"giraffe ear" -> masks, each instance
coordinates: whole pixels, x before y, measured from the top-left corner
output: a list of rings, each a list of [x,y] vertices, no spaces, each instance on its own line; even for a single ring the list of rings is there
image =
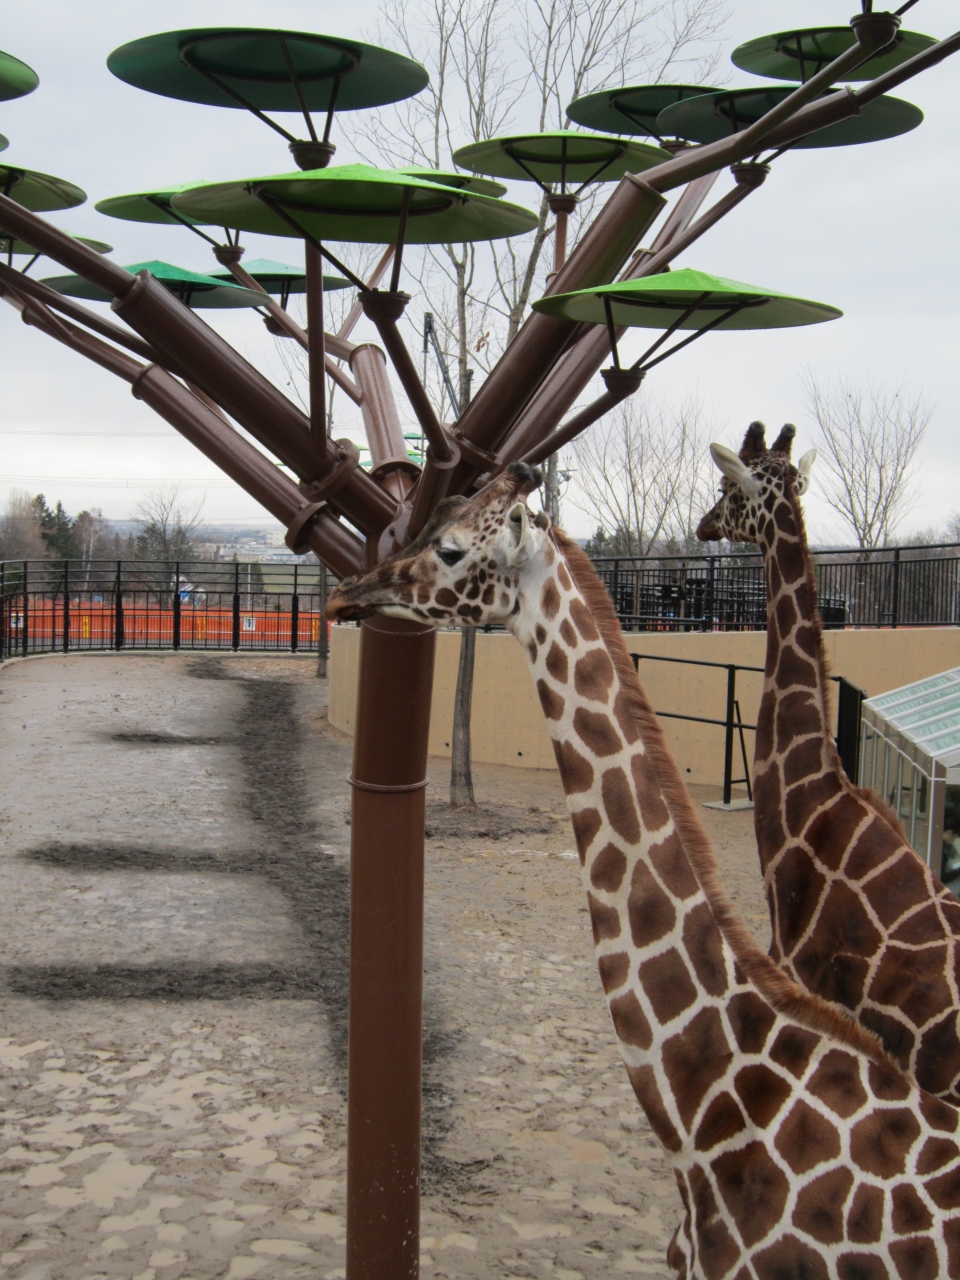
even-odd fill
[[[817,456],[817,448],[812,448],[799,458],[797,465],[798,473],[797,491],[798,495],[804,494],[809,487],[811,471]]]
[[[753,475],[748,466],[730,449],[718,443],[714,443],[709,446],[711,454],[716,465],[726,477],[739,486],[745,495],[749,497],[756,497],[760,493],[761,487],[760,483]]]
[[[508,514],[508,527],[513,537],[513,543],[516,550],[522,549],[529,538],[529,525],[527,508],[523,502],[517,502]]]

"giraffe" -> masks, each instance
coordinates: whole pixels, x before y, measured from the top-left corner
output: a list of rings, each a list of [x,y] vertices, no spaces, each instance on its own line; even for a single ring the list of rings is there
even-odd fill
[[[722,892],[712,851],[632,667],[611,603],[583,552],[542,514],[532,518],[524,500],[541,482],[540,473],[517,462],[472,498],[447,498],[415,541],[369,573],[342,582],[328,604],[328,617],[355,621],[376,612],[450,626],[504,624],[523,646],[552,738],[581,862],[600,975],[628,1077],[675,1174],[685,1211],[666,1255],[682,1280],[854,1280],[960,1276],[960,1111],[926,1094],[887,1057],[876,1037],[839,1010],[801,991],[756,944]]]
[[[754,774],[755,828],[772,925],[771,956],[804,988],[852,1011],[859,1022],[879,1035],[890,1055],[929,1092],[960,1104],[960,905],[911,848],[896,817],[883,799],[852,784],[843,770],[830,729],[825,662],[814,575],[799,499],[807,486],[815,450],[791,464],[790,451],[795,428],[788,424],[768,451],[762,423],[750,425],[739,455],[717,444],[710,447],[723,476],[721,498],[698,526],[700,539],[757,543],[765,559],[768,627],[764,685],[757,726]]]

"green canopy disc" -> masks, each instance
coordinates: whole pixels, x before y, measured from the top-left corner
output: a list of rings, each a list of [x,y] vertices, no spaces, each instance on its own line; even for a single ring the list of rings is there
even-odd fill
[[[0,151],[7,149],[9,145],[9,141],[4,135],[0,134]]]
[[[570,130],[560,130],[534,134],[510,136],[473,143],[459,149],[452,155],[456,165],[496,177],[531,180],[541,184],[561,182],[586,183],[621,179],[626,173],[637,173],[670,159],[670,154],[652,145]]]
[[[262,298],[255,292],[206,275],[195,273],[158,260],[131,264],[125,269],[133,273],[146,270],[185,304],[194,308],[219,308],[252,307],[262,305]],[[78,275],[45,278],[43,282],[61,294],[96,301],[111,302],[111,295]]]
[[[741,305],[742,309],[716,326],[719,330],[764,329],[809,325],[839,318],[843,313],[832,306],[789,296],[688,268],[569,293],[548,296],[533,303],[534,309],[544,314],[578,322],[607,323],[608,314],[604,299],[608,299],[610,318],[615,326],[694,330],[699,329],[732,307]],[[697,308],[686,320],[683,314],[695,304]]]
[[[757,75],[779,80],[806,81],[854,45],[857,39],[850,26],[805,29],[780,32],[746,42],[732,52],[731,61],[739,68]],[[869,80],[897,66],[936,43],[934,38],[918,33],[900,30],[890,44],[852,71],[842,75],[843,82]]]
[[[0,254],[18,256],[32,256],[38,253],[36,249],[26,242],[0,231]],[[98,240],[65,232],[80,243],[100,254],[112,252],[112,246]]]
[[[42,212],[70,208],[84,203],[88,197],[84,191],[70,182],[42,173],[0,163],[0,193],[7,195],[16,203],[33,212]]]
[[[693,142],[706,143],[725,138],[751,125],[793,92],[793,86],[721,91],[686,100],[667,108],[657,120],[663,130]],[[912,104],[888,94],[862,105],[858,115],[829,126],[793,144],[797,148],[818,148],[862,144],[901,135],[917,127],[923,120],[923,112]]]
[[[244,231],[285,236],[308,235],[320,240],[389,244],[398,239],[404,194],[409,193],[409,211],[404,240],[408,245],[497,239],[534,230],[538,221],[533,213],[499,199],[465,192],[393,171],[357,164],[222,183],[201,184],[174,197],[173,207],[198,221],[220,224]]]
[[[178,217],[170,209],[171,200],[174,196],[195,186],[205,184],[195,182],[172,187],[103,199],[94,205],[97,211],[112,217],[131,221],[171,225],[181,225],[185,222],[196,226],[197,220],[182,214]]]
[[[305,268],[287,265],[266,259],[256,259],[241,264],[248,275],[270,294],[300,294],[306,292],[306,277]],[[339,276],[331,275],[323,275],[323,286],[325,293],[352,287],[351,282]],[[212,279],[232,281],[233,277],[228,270],[218,270],[210,273]]]
[[[280,111],[326,110],[334,104],[337,110],[368,108],[399,101],[420,92],[430,80],[425,68],[411,59],[376,46],[321,35],[281,30],[235,27],[193,29],[163,33],[135,40],[113,51],[106,60],[109,71],[133,86],[161,95],[208,105]]]
[[[397,172],[472,193],[494,197],[501,197],[507,193],[507,188],[499,182],[469,174],[464,174],[454,170],[433,170],[428,167],[398,167]]]
[[[4,52],[0,52],[0,100],[11,100],[28,94],[37,88],[39,81],[37,74],[25,63],[13,56]]]
[[[568,118],[585,127],[618,134],[662,137],[657,124],[658,115],[668,107],[687,98],[714,92],[709,86],[675,85],[648,85],[607,89],[578,98],[567,109]]]

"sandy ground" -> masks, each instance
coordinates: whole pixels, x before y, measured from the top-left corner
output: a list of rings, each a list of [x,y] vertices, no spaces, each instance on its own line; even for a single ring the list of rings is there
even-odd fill
[[[343,1275],[345,1141],[344,1096],[349,741],[325,719],[326,690],[310,658],[96,655],[23,662],[0,671],[0,1077],[3,1139],[0,1166],[0,1275],[16,1280],[192,1280]],[[434,760],[427,850],[423,1275],[440,1277],[584,1280],[624,1273],[666,1278],[665,1248],[680,1216],[679,1197],[622,1071],[596,975],[571,834],[555,773],[479,766],[475,772],[482,812],[467,823],[452,822],[442,808],[448,763]],[[750,814],[705,811],[733,895],[758,934],[767,939]]]

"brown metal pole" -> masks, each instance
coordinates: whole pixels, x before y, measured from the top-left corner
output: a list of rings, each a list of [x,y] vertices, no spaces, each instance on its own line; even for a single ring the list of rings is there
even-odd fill
[[[366,282],[368,289],[376,289],[383,278],[395,254],[396,246],[391,244],[386,249]],[[351,309],[336,336],[341,341],[346,341],[364,313],[358,297]]]
[[[324,342],[323,287],[323,258],[317,246],[305,240],[306,286],[309,384],[310,398],[310,431],[318,456],[325,455],[327,438],[326,405],[326,376]]]
[[[389,381],[384,353],[375,344],[363,344],[355,347],[350,359],[350,367],[362,392],[360,404],[371,460],[370,474],[401,502],[406,497],[421,470],[408,456],[402,428]]]
[[[628,369],[609,368],[601,371],[606,387],[605,392],[522,458],[522,461],[532,466],[538,465],[569,443],[611,409],[639,389],[644,377],[644,372]]]
[[[576,209],[578,202],[577,197],[564,194],[553,194],[547,197],[548,206],[556,219],[554,235],[554,254],[553,273],[558,272],[565,262],[567,254],[567,244],[568,222],[569,217]]]
[[[416,1280],[419,1270],[420,1115],[421,1106],[424,789],[436,632],[413,623],[378,615],[363,622],[352,787],[349,1036],[348,1065],[347,1280]]]

